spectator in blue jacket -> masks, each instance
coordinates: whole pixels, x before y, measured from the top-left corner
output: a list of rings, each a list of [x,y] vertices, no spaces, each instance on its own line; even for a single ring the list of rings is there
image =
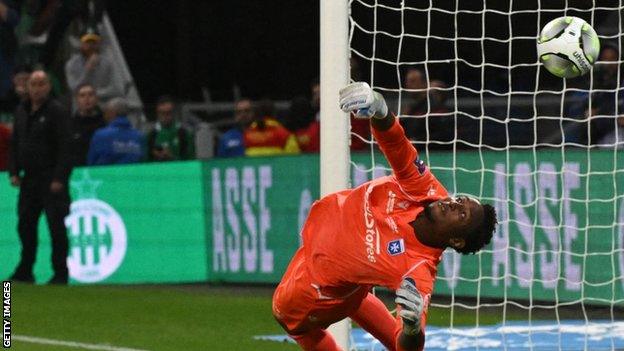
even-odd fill
[[[140,162],[145,154],[144,149],[144,137],[139,131],[133,128],[127,117],[128,110],[126,101],[122,98],[114,98],[105,105],[104,114],[104,118],[109,125],[96,131],[91,141],[88,154],[87,165],[127,164]]]
[[[235,104],[234,118],[236,123],[236,126],[230,129],[220,136],[217,148],[217,157],[230,157],[245,156],[245,147],[243,139],[243,129],[253,120],[254,114],[253,106],[251,100],[245,98],[238,101]]]

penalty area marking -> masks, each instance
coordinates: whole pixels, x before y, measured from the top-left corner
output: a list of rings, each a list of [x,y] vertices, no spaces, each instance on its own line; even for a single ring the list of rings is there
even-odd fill
[[[29,336],[19,335],[13,335],[12,339],[16,341],[39,344],[47,345],[64,346],[74,348],[91,350],[114,351],[148,351],[146,350],[139,349],[120,347],[103,344],[92,344],[76,342],[72,341],[58,340],[43,338]]]

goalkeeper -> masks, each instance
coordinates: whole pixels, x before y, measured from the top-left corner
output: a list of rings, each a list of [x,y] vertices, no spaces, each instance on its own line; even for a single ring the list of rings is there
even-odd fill
[[[418,153],[406,137],[397,119],[391,115],[381,94],[375,92],[365,83],[353,83],[340,91],[340,103],[342,111],[355,113],[358,118],[370,118],[373,133],[393,170],[393,175],[378,178],[357,187],[328,195],[313,204],[302,232],[303,245],[295,254],[273,296],[273,315],[294,340],[305,350],[340,350],[326,329],[329,325],[349,316],[390,350],[421,350],[424,346],[427,309],[438,267],[444,249],[451,247],[464,255],[477,252],[490,242],[497,222],[494,208],[468,196],[449,197],[447,191],[418,157]],[[396,320],[381,301],[369,292],[373,286],[383,286],[395,291],[398,312]]]

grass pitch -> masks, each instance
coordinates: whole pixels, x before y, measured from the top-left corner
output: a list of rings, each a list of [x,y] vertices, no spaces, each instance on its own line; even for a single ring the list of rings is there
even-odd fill
[[[92,344],[107,344],[112,346],[148,350],[296,350],[296,346],[253,340],[252,335],[280,333],[281,329],[271,315],[270,292],[221,291],[163,286],[140,287],[78,286],[67,287],[55,286],[39,286],[12,284],[12,334],[19,335]],[[40,345],[13,340],[12,350],[74,350],[81,349],[64,346]]]
[[[271,315],[271,288],[226,287],[215,288],[196,285],[188,286],[52,286],[12,284],[12,332],[14,336],[24,336],[146,350],[298,350],[296,346],[289,344],[252,340],[254,335],[284,333]],[[499,311],[480,311],[478,318],[476,311],[456,308],[453,312],[453,326],[474,325],[477,317],[480,325],[498,323],[503,318]],[[77,350],[82,349],[65,346],[40,345],[13,339],[12,350]],[[428,325],[449,326],[451,318],[449,309],[430,308]],[[526,313],[509,313],[506,319],[526,319]]]

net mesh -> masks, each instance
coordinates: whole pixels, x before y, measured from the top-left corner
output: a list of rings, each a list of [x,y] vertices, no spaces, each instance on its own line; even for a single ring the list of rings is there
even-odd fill
[[[513,320],[525,320],[529,348],[539,349],[539,341],[532,338],[534,322],[546,320],[562,327],[568,319],[582,320],[581,326],[588,327],[598,320],[614,323],[621,318],[624,299],[624,222],[622,156],[624,121],[621,117],[621,35],[623,7],[621,1],[557,1],[513,0],[479,1],[417,0],[411,1],[351,0],[350,31],[351,79],[366,81],[386,97],[390,110],[396,112],[409,137],[431,169],[452,194],[471,194],[495,206],[500,220],[492,244],[475,256],[466,257],[447,251],[440,267],[432,305],[450,316],[447,326],[501,324],[505,326]],[[548,73],[539,63],[536,53],[536,41],[541,28],[551,20],[561,16],[578,16],[595,27],[601,40],[601,57],[590,74],[573,80],[563,80]],[[389,171],[370,134],[355,125],[352,130],[352,161],[355,185]],[[583,348],[591,348],[592,333],[584,333]],[[615,335],[607,335],[614,350],[617,343]],[[560,350],[562,343],[560,329],[550,332],[558,335]]]

